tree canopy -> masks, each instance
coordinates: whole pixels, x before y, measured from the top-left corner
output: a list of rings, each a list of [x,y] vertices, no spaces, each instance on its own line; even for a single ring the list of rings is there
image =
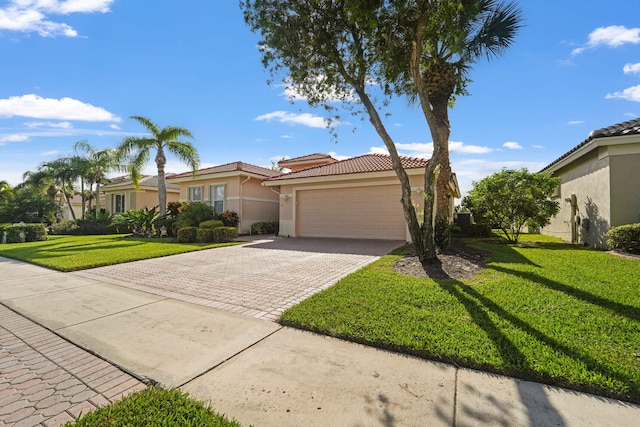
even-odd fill
[[[475,216],[482,217],[494,226],[500,229],[508,241],[517,243],[525,225],[529,225],[541,227],[549,224],[550,219],[559,211],[559,203],[550,199],[560,182],[558,177],[554,177],[551,173],[530,173],[527,169],[513,170],[503,170],[472,184],[473,188],[463,200],[462,205],[470,210]]]

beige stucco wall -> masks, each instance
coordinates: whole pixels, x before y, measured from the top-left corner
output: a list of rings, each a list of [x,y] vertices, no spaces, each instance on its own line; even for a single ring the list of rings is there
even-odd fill
[[[158,194],[157,190],[146,188],[142,188],[138,190],[121,188],[122,189],[109,189],[104,192],[104,198],[101,202],[101,209],[104,209],[109,212],[113,212],[114,200],[114,196],[120,194],[125,194],[125,210],[138,210],[145,207],[150,209],[158,205]],[[167,203],[179,200],[179,192],[176,190],[167,190]]]
[[[280,213],[279,217],[280,227],[279,235],[297,237],[298,231],[296,213],[296,204],[298,200],[298,192],[307,190],[339,188],[369,188],[379,186],[397,186],[399,191],[400,184],[397,177],[392,172],[386,174],[380,173],[368,176],[364,178],[354,179],[348,176],[334,177],[328,177],[317,179],[300,180],[298,183],[281,185],[279,202]],[[422,212],[423,200],[423,176],[421,172],[410,176],[413,198],[418,212]],[[341,218],[355,215],[357,213],[351,211],[352,206],[348,204],[343,204],[335,208]],[[411,241],[408,230],[405,230],[405,237],[407,241]],[[403,214],[399,197],[397,202],[401,216]],[[375,209],[376,204],[372,202],[372,208]]]
[[[177,182],[180,186],[180,201],[188,201],[189,187],[203,186],[203,202],[210,205],[210,187],[218,185],[225,185],[225,198],[224,209],[235,211],[241,219],[238,228],[240,234],[249,234],[251,226],[254,222],[265,221],[278,221],[278,194],[274,193],[270,188],[262,186],[262,179],[257,177],[236,174],[230,175],[207,177],[197,177],[192,180]]]
[[[576,194],[577,204],[577,216],[589,219],[589,227],[586,233],[579,236],[579,243],[598,248],[606,248],[606,242],[603,235],[611,227],[610,170],[610,160],[608,156],[606,147],[600,147],[558,170],[555,175],[561,177],[560,196],[553,199],[560,203],[560,212],[551,220],[551,224],[543,228],[541,233],[561,238],[567,242],[571,242],[571,203],[566,199],[570,199],[572,194]],[[585,233],[580,227],[579,232]]]
[[[609,147],[610,161],[611,193],[611,204],[613,208],[611,214],[611,226],[615,226],[640,222],[640,144],[635,144],[631,146],[625,146],[624,150],[614,147]]]

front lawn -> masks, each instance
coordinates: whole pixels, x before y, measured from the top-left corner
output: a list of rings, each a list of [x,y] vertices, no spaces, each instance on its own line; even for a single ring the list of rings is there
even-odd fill
[[[239,244],[238,242],[212,244],[206,243],[190,243],[186,244],[176,243],[170,238],[134,238],[127,235],[93,235],[91,236],[49,236],[46,241],[23,243],[6,244],[0,245],[0,256],[16,259],[61,271],[73,271],[145,259],[154,258],[187,252]]]
[[[401,248],[345,278],[332,287],[283,312],[281,323],[383,348],[427,358],[640,403],[640,262],[535,236],[526,236],[518,246],[484,240],[471,241],[474,247],[488,253],[486,270],[469,280],[438,280],[413,278],[394,272],[395,261],[409,252],[410,248]]]

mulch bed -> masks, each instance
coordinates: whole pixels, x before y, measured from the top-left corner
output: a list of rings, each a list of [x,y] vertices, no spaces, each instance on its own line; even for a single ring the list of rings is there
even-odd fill
[[[485,262],[486,254],[478,250],[466,246],[458,239],[454,239],[450,247],[446,251],[441,251],[438,255],[439,262],[430,264],[422,264],[416,255],[412,254],[399,259],[396,263],[394,270],[399,273],[421,278],[444,279],[467,279],[473,277],[485,268]]]

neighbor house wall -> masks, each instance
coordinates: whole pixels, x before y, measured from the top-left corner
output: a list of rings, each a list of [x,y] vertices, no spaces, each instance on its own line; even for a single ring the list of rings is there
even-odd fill
[[[579,243],[598,248],[606,248],[604,234],[610,227],[611,204],[610,197],[610,160],[606,147],[599,147],[555,172],[561,179],[560,192],[553,200],[559,202],[560,210],[556,216],[551,219],[551,223],[540,231],[544,234],[558,237],[571,243],[571,195],[575,194],[577,202],[577,216],[589,219],[589,227],[586,233],[579,227]]]
[[[615,226],[640,222],[640,143],[618,147],[609,147],[611,178],[611,227]]]

